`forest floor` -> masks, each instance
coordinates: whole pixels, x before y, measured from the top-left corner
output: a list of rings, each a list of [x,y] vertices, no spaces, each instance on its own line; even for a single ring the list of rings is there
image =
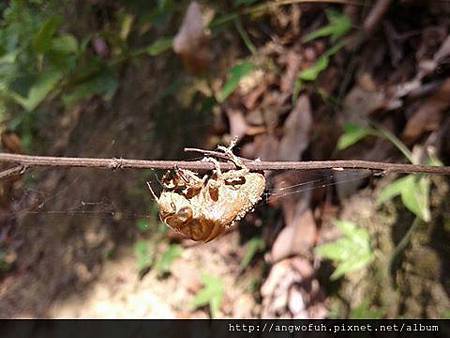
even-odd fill
[[[236,318],[413,317],[449,317],[450,199],[448,178],[411,176],[416,188],[425,186],[419,207],[404,202],[407,192],[401,192],[403,200],[388,198],[381,204],[377,199],[398,177],[391,175],[360,175],[339,181],[339,174],[304,172],[267,173],[267,194],[235,229],[206,245],[182,239],[159,222],[156,206],[147,189],[146,180],[157,184],[154,171],[108,171],[76,168],[60,170],[38,168],[1,191],[10,191],[12,203],[2,205],[0,247],[6,254],[8,266],[0,277],[0,317],[103,318],[187,318],[230,317]],[[243,157],[274,161],[357,159],[377,161],[429,163],[437,159],[447,166],[450,160],[450,34],[450,2],[401,1],[379,8],[390,1],[372,1],[369,6],[294,3],[267,9],[263,16],[242,16],[231,28],[208,31],[191,27],[198,37],[183,33],[198,17],[187,9],[188,2],[162,33],[175,35],[175,51],[123,63],[118,71],[119,86],[111,99],[93,96],[68,109],[49,101],[46,115],[36,124],[36,154],[108,158],[163,159],[193,158],[182,151],[185,146],[211,149],[238,136],[237,153]],[[98,2],[103,14],[84,12],[74,34],[92,30],[88,23],[98,19],[98,31],[111,27],[113,14],[124,9]],[[347,269],[340,278],[332,279],[336,267],[352,257],[353,243],[363,240],[360,269]],[[346,229],[337,229],[335,219],[357,225],[349,232],[361,236],[339,243]],[[327,258],[318,254],[317,248],[328,242],[343,246],[342,252],[335,248]],[[336,149],[344,134],[348,145]],[[134,43],[141,43],[137,32]]]

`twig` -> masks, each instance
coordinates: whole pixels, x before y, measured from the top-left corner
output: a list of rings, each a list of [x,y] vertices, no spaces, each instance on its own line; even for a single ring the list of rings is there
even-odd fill
[[[63,157],[39,156],[22,155],[5,153],[0,153],[0,163],[14,163],[26,167],[78,167],[108,169],[171,169],[180,168],[196,170],[209,170],[214,168],[214,163],[203,161],[139,160],[116,158],[109,159],[103,158],[85,158]],[[386,173],[423,173],[443,175],[450,175],[450,167],[428,166],[396,163],[376,162],[357,160],[306,161],[300,162],[274,162],[254,160],[245,160],[246,166],[251,170],[303,170],[326,169],[344,170],[345,169],[365,169],[379,171]],[[235,169],[234,164],[228,162],[224,163],[220,163],[220,168],[226,170]],[[201,150],[204,154],[210,154],[214,156],[221,157],[218,153],[209,151]]]
[[[364,33],[368,36],[372,34],[375,30],[379,24],[382,19],[383,19],[391,4],[392,0],[378,0],[371,10],[367,17],[366,18],[363,25],[364,29]]]
[[[0,179],[4,179],[9,177],[17,175],[21,175],[25,172],[26,168],[27,167],[23,165],[19,165],[2,171],[0,173]]]

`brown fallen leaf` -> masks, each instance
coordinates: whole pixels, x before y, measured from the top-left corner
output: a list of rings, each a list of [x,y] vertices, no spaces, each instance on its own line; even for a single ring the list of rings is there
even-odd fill
[[[283,203],[283,212],[285,216],[285,221],[286,225],[277,237],[272,247],[270,258],[274,262],[278,261],[293,255],[300,255],[307,256],[310,252],[311,247],[314,245],[317,235],[317,228],[311,209],[302,210],[303,201],[297,201],[297,205],[292,206],[288,203]],[[291,217],[288,221],[287,217]]]
[[[314,270],[311,264],[308,260],[299,257],[295,257],[278,262],[272,268],[268,277],[261,288],[262,304],[262,318],[272,318],[276,317],[293,318],[324,318],[327,312],[324,303],[325,297],[318,281],[314,276]]]
[[[313,120],[312,121],[311,107],[309,99],[307,95],[301,95],[298,99],[296,105],[289,115],[284,124],[283,131],[283,137],[280,143],[280,147],[278,155],[278,160],[285,161],[297,161],[301,159],[303,151],[309,146],[311,129]]]
[[[192,1],[189,5],[180,28],[174,39],[173,46],[174,52],[180,56],[187,70],[196,75],[206,71],[211,61],[212,57],[209,45],[209,37],[203,17],[200,5],[197,1]]]
[[[6,151],[11,153],[20,154],[23,152],[21,144],[21,140],[17,134],[13,132],[9,131],[3,131],[1,134],[1,142],[2,146]]]
[[[408,145],[414,142],[425,133],[438,129],[443,119],[444,111],[450,107],[450,79],[447,79],[441,86],[436,93],[424,101],[422,105],[417,110],[409,119],[402,134],[402,138]]]
[[[266,91],[269,85],[272,83],[273,78],[270,74],[265,77],[263,81],[250,92],[242,98],[242,103],[248,110],[252,110],[256,108],[257,103]]]
[[[274,135],[270,133],[262,134],[254,136],[254,142],[250,143],[243,147],[242,152],[242,156],[249,158],[259,158],[263,160],[269,161],[277,159],[277,154],[279,145],[279,141]]]
[[[343,106],[344,108],[345,118],[355,123],[359,122],[369,115],[373,114],[375,112],[379,111],[383,111],[387,107],[385,94],[380,91],[369,91],[362,88],[357,84],[347,95],[344,100]]]
[[[247,123],[245,119],[241,110],[233,108],[226,108],[226,112],[228,119],[230,127],[230,134],[234,137],[238,137],[236,138],[241,139],[247,133],[248,127]]]

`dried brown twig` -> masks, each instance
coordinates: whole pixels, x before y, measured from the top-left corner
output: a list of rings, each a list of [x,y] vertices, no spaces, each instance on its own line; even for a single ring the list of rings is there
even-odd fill
[[[13,175],[24,172],[26,168],[35,167],[77,167],[107,169],[169,169],[180,168],[196,170],[209,170],[214,168],[214,163],[205,161],[140,160],[116,158],[109,159],[103,158],[85,158],[63,157],[39,156],[22,155],[5,153],[0,153],[0,163],[11,163],[15,165],[14,169],[8,169],[0,173],[0,179]],[[450,175],[450,167],[443,167],[381,162],[377,162],[357,160],[306,161],[298,162],[276,162],[242,159],[250,170],[303,170],[326,169],[342,170],[349,169],[365,169],[372,170],[384,173],[422,173],[444,175]],[[186,148],[186,151],[194,151],[217,157],[224,157],[223,153],[198,149]],[[235,165],[230,162],[219,163],[222,169],[226,170],[235,169]]]
[[[367,36],[371,35],[375,30],[384,17],[388,10],[393,0],[378,0],[369,13],[365,20],[363,25],[364,31]]]

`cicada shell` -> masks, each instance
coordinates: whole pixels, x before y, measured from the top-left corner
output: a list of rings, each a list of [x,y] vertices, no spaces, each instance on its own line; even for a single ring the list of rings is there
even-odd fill
[[[179,169],[175,171],[174,175],[165,175],[163,179],[164,188],[160,196],[156,197],[149,184],[150,190],[159,205],[159,213],[162,221],[175,231],[193,240],[208,242],[229,230],[236,222],[244,217],[255,205],[260,199],[264,191],[266,182],[263,174],[256,172],[250,172],[243,162],[233,154],[231,150],[237,140],[233,140],[229,147],[218,146],[239,169],[231,170],[222,174],[219,163],[215,159],[209,158],[204,159],[215,163],[215,169],[212,175],[201,178],[192,171]]]

